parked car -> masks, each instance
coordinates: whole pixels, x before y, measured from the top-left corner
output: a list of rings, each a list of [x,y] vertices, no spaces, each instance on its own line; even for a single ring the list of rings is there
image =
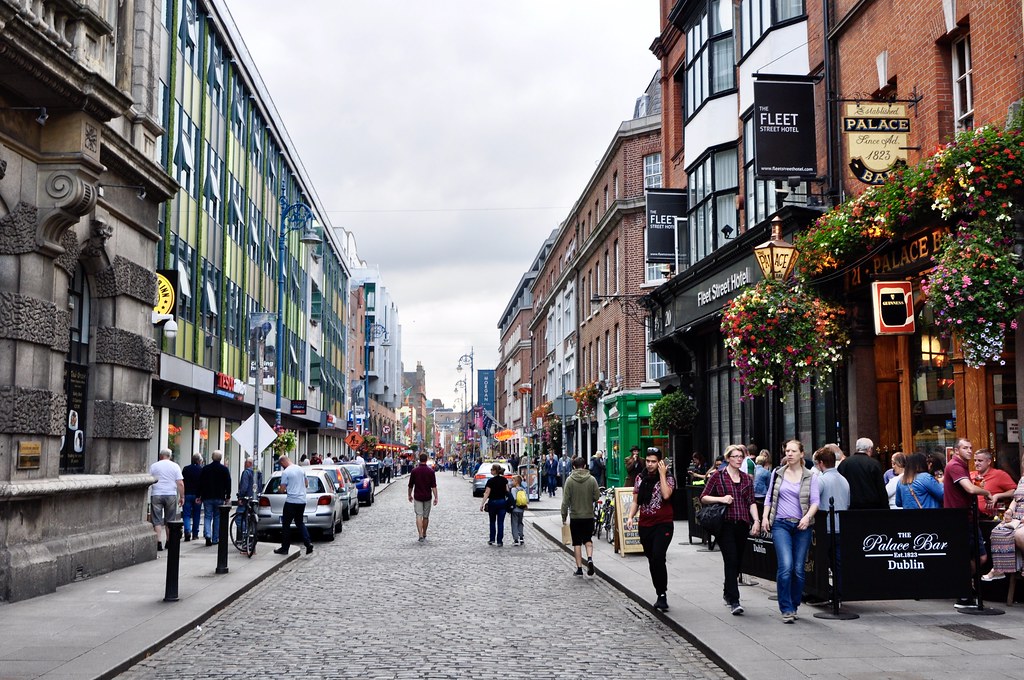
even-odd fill
[[[489,461],[481,464],[478,469],[474,477],[473,492],[473,497],[483,497],[487,481],[492,475],[491,469],[494,464],[501,465],[504,469],[503,476],[510,480],[514,475],[510,463],[503,461]]]
[[[304,521],[308,529],[321,534],[325,540],[332,541],[336,531],[340,529],[343,521],[343,500],[325,470],[313,470],[306,467],[306,488],[307,496]],[[273,472],[260,497],[257,513],[257,531],[259,535],[282,530],[282,516],[286,494],[280,491],[281,471]]]
[[[358,501],[368,505],[372,505],[374,501],[375,485],[364,465],[356,463],[345,463],[344,466],[349,472],[358,489]]]
[[[358,514],[359,508],[358,489],[348,469],[341,465],[325,465],[311,465],[310,470],[322,470],[326,472],[330,481],[334,484],[336,491],[342,498],[342,515],[344,520],[349,520],[351,516]]]

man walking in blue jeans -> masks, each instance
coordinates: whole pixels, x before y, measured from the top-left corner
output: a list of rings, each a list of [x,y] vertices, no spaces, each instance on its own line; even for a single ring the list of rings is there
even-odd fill
[[[184,484],[184,502],[182,508],[184,528],[184,541],[188,541],[194,538],[198,538],[202,511],[202,505],[196,500],[199,496],[199,481],[202,469],[202,457],[199,453],[192,455],[192,463],[182,469]]]
[[[281,481],[278,489],[286,494],[282,518],[282,544],[280,548],[274,551],[275,554],[288,555],[290,547],[290,528],[293,520],[299,530],[308,556],[313,550],[313,545],[304,522],[304,513],[306,505],[306,478],[305,471],[302,466],[294,465],[287,456],[282,456],[279,460],[282,470]]]
[[[219,507],[229,501],[231,490],[231,479],[229,469],[221,463],[223,455],[222,451],[216,450],[211,453],[211,462],[202,468],[199,479],[199,495],[196,499],[202,501],[204,517],[204,531],[206,538],[206,546],[210,546],[219,541]]]

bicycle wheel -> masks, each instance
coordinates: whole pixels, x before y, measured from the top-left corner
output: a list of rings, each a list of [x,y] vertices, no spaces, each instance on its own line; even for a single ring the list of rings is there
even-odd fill
[[[243,552],[250,558],[255,554],[257,542],[257,516],[255,511],[251,506],[246,509],[243,520],[242,535],[243,533],[243,546],[238,549]]]

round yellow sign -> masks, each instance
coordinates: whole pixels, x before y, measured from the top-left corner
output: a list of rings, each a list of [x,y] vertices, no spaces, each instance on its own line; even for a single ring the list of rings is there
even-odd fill
[[[155,308],[155,312],[159,314],[169,314],[173,311],[175,303],[175,293],[174,288],[168,278],[157,272],[157,302]]]

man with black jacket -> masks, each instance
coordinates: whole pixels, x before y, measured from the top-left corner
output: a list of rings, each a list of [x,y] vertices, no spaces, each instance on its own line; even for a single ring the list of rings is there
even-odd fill
[[[206,545],[210,546],[219,541],[219,512],[218,507],[228,502],[231,492],[231,480],[230,473],[227,467],[221,463],[223,455],[222,451],[214,450],[211,456],[211,462],[204,466],[200,474],[199,485],[199,498],[202,502],[204,515],[204,531],[206,538]]]
[[[854,454],[846,458],[838,467],[838,472],[849,482],[850,510],[871,509],[888,509],[888,497],[883,479],[884,474],[880,463],[872,457],[874,450],[873,441],[867,438],[859,438],[856,443]]]

